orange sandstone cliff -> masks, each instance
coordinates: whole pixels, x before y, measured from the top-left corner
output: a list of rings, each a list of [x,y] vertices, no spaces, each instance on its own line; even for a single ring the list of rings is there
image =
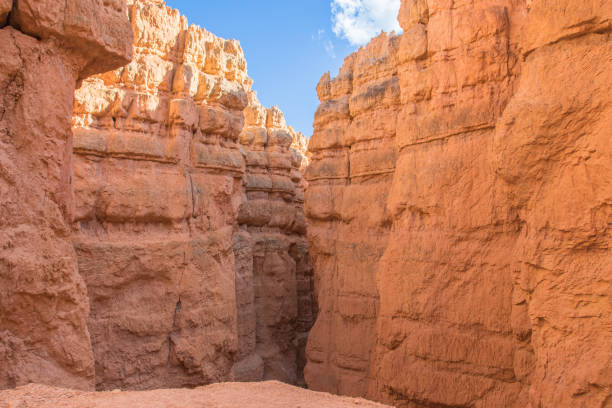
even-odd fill
[[[612,2],[601,0],[578,2],[570,0],[403,0],[399,19],[404,31],[400,36],[383,34],[348,58],[336,79],[325,74],[317,88],[321,102],[309,148],[312,156],[305,202],[311,256],[314,263],[319,315],[309,337],[305,375],[310,388],[374,399],[405,407],[607,407],[612,399],[612,252],[612,149],[609,138],[612,125]]]
[[[94,356],[97,389],[146,389],[196,386],[220,381],[273,379],[298,384],[304,363],[305,336],[313,322],[312,277],[305,236],[305,219],[302,208],[304,184],[301,170],[306,166],[305,138],[287,126],[280,110],[263,108],[252,91],[240,42],[221,39],[197,26],[189,26],[184,16],[156,1],[139,0],[127,2],[134,33],[134,59],[125,67],[86,79],[76,93],[73,125],[74,137],[74,241],[80,273],[86,283],[91,312],[88,322]]]
[[[307,164],[305,137],[287,126],[279,108],[263,109],[252,89],[240,43],[221,39],[201,28],[188,25],[186,19],[157,0],[103,1],[0,1],[0,91],[0,390],[34,382],[80,389],[142,389],[197,386],[220,381],[273,379],[303,385],[306,336],[314,320],[313,282],[305,235],[303,170]]]
[[[87,325],[89,310],[86,285],[77,268],[77,258],[71,242],[69,221],[72,215],[71,180],[72,137],[70,127],[75,86],[77,81],[91,74],[112,69],[127,63],[131,57],[132,34],[123,1],[75,0],[0,0],[0,389],[30,382],[39,382],[83,389],[92,389],[94,381],[94,362]]]

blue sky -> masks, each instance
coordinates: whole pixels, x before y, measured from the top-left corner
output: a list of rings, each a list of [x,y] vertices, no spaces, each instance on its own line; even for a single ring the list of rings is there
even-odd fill
[[[188,19],[190,24],[197,24],[221,37],[238,39],[241,43],[247,59],[249,75],[254,81],[253,89],[257,90],[260,101],[266,106],[278,105],[285,114],[287,123],[308,136],[312,134],[313,117],[319,103],[316,94],[316,86],[321,76],[328,71],[335,77],[345,57],[382,30],[389,31],[399,28],[395,20],[400,0],[268,0],[261,1],[248,0],[165,0],[168,6],[179,9]]]

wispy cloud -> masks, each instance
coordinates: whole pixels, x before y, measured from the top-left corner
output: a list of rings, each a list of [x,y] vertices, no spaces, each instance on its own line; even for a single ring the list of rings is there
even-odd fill
[[[333,32],[338,36],[346,39],[353,45],[363,45],[383,30],[388,31],[401,31],[397,18],[400,7],[400,0],[332,0],[331,4]]]
[[[331,58],[335,59],[336,57],[334,45],[331,40],[327,39],[324,43],[324,48],[326,52]]]
[[[316,35],[312,34],[312,39],[321,42],[323,45],[323,47],[328,56],[334,59],[336,58],[335,47],[332,41],[328,38],[324,29],[318,29]]]

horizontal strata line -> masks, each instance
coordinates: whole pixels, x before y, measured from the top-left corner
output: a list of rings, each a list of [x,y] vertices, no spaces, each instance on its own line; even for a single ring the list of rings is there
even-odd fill
[[[201,164],[196,164],[195,167],[201,169],[206,169],[219,170],[228,171],[236,173],[243,174],[245,173],[245,171],[241,169],[233,167],[220,166],[216,166]]]
[[[256,191],[263,192],[283,193],[295,194],[296,193],[292,190],[273,189],[259,188],[255,188],[247,187],[245,188],[247,192],[258,192]]]
[[[350,178],[357,177],[362,177],[375,175],[379,175],[390,174],[394,173],[396,169],[394,168],[387,169],[378,171],[364,172],[355,174],[351,174]]]
[[[143,154],[139,154],[111,153],[107,153],[93,150],[89,150],[76,147],[73,149],[74,153],[85,156],[93,156],[105,158],[112,158],[129,160],[146,161],[160,162],[161,163],[178,164],[179,161],[176,159],[166,159],[160,156],[152,156]]]
[[[251,171],[251,174],[269,174],[271,173],[277,175],[285,176],[289,177],[293,169],[300,171],[296,168],[267,168],[259,166],[252,166],[247,164],[247,168]]]
[[[367,361],[361,362],[363,361],[358,361],[358,363],[362,365],[361,366],[353,365],[346,364],[341,362],[335,361],[332,360],[332,364],[337,368],[344,370],[358,373],[362,373],[368,370],[369,366],[369,362]]]
[[[581,37],[595,34],[598,35],[604,34],[612,31],[612,26],[607,26],[602,22],[598,23],[592,20],[587,21],[567,27],[567,29],[578,29],[582,27],[590,28],[590,32],[585,30],[569,33],[556,39],[535,47],[525,52],[524,57],[527,58],[533,53],[543,48],[552,46],[562,42],[574,40]]]
[[[415,360],[440,365],[434,368],[438,371],[443,371],[449,373],[455,373],[463,375],[468,375],[478,377],[484,377],[495,381],[508,382],[512,383],[516,381],[514,378],[505,379],[503,378],[495,377],[496,374],[504,371],[508,372],[513,370],[513,366],[503,366],[491,365],[486,362],[479,363],[478,361],[460,360],[454,360],[438,358],[434,355],[428,356],[423,353],[414,352],[409,355]],[[491,371],[488,373],[482,371],[489,370]]]
[[[502,377],[504,372],[513,373],[513,366],[506,367],[490,366],[483,364],[471,363],[466,361],[458,362],[452,361],[431,359],[417,354],[410,354],[414,361],[424,363],[431,367],[432,371],[452,376],[462,376],[485,380],[501,384],[515,384],[518,380],[510,375],[506,378]],[[488,369],[492,371],[489,373],[483,371]]]
[[[136,232],[121,233],[111,232],[101,236],[82,231],[78,232],[74,241],[74,245],[81,246],[101,246],[105,245],[109,246],[122,247],[127,245],[144,247],[153,245],[166,244],[186,243],[207,238],[204,234],[199,237],[190,236],[188,232],[182,233],[175,233],[170,230],[162,232],[157,232],[146,240],[142,240],[134,241],[134,237],[138,237],[140,233]]]
[[[290,167],[267,167],[267,168],[260,166],[256,166],[246,165],[249,167],[256,169],[269,169],[270,171],[285,172],[289,172],[294,168]]]
[[[391,315],[386,315],[381,317],[393,321],[399,320],[410,324],[422,326],[431,329],[439,329],[452,332],[459,335],[469,333],[473,334],[482,339],[482,337],[493,338],[504,340],[509,338],[513,335],[511,331],[496,331],[485,327],[480,324],[461,324],[450,322],[445,322],[441,321],[435,322],[429,321],[424,318],[420,318],[407,315],[404,313],[398,312]],[[411,260],[415,260],[413,257]]]
[[[347,175],[345,176],[339,176],[319,177],[310,177],[306,178],[306,181],[310,181],[329,180],[336,180],[349,179],[349,176]]]
[[[353,174],[346,176],[338,176],[322,177],[308,178],[305,180],[309,181],[332,180],[337,180],[342,179],[349,180],[355,178],[372,176],[383,175],[393,174],[395,172],[395,168],[391,169],[388,169],[380,171],[365,172],[361,173]]]
[[[400,147],[399,151],[401,152],[405,149],[414,146],[431,143],[432,142],[443,140],[462,135],[466,133],[482,130],[495,129],[495,124],[487,123],[486,124],[478,125],[456,132],[434,137],[424,140],[409,144],[404,145]]]

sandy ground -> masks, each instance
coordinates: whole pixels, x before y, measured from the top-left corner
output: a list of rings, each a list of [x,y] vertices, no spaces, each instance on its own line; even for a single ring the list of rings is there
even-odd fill
[[[291,407],[298,408],[343,408],[348,407],[375,408],[383,408],[387,406],[360,399],[335,396],[330,394],[311,391],[276,382],[263,382],[259,383],[228,383],[216,384],[195,389],[174,389],[137,392],[133,391],[129,392],[114,391],[110,392],[86,392],[62,389],[32,384],[12,390],[0,391],[0,408],[116,408],[120,407],[133,408],[231,408]]]

